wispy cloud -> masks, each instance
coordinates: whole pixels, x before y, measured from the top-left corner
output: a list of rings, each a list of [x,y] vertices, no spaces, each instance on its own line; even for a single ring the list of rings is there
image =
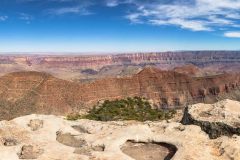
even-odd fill
[[[59,0],[61,1],[55,0],[48,0],[51,1],[64,2],[65,4],[65,5],[61,7],[57,7],[50,9],[49,9],[48,13],[54,15],[58,15],[71,14],[86,15],[90,15],[94,13],[88,8],[93,5],[95,4],[90,0]]]
[[[39,0],[16,0],[22,3],[29,3],[36,4],[44,6],[52,6],[50,7],[46,7],[44,10],[45,13],[52,15],[60,15],[69,14],[88,15],[93,14],[93,12],[89,10],[89,7],[93,5],[95,1],[91,0],[43,0],[45,1]],[[24,16],[24,20],[26,18],[28,18]]]
[[[86,15],[90,15],[94,13],[90,12],[87,8],[80,6],[76,6],[78,7],[67,7],[59,8],[51,9],[49,10],[49,14],[56,15],[71,14],[69,13],[73,14]]]
[[[167,1],[169,0],[156,1],[150,2],[146,0],[128,0],[122,1],[118,0],[109,0],[106,6],[114,6],[118,5],[122,3],[127,3],[133,6],[134,9],[125,17],[133,23],[143,22],[144,23],[156,25],[171,25],[178,26],[182,28],[187,29],[194,31],[211,31],[216,30],[221,27],[221,28],[228,27],[239,27],[238,23],[240,19],[240,0],[188,0],[190,1],[177,0]]]
[[[20,13],[19,16],[20,14],[19,19],[24,21],[28,24],[32,23],[30,22],[35,18],[33,16],[25,13]]]
[[[115,7],[119,5],[119,1],[117,0],[106,0],[106,5],[109,7]]]
[[[8,16],[0,16],[0,21],[6,21],[8,18]]]
[[[134,4],[140,2],[141,0],[140,1],[136,0],[105,0],[105,5],[108,7],[114,7],[118,6],[122,4]],[[152,3],[151,1],[150,3]]]
[[[240,31],[228,31],[230,32],[225,32],[224,35],[225,37],[232,38],[240,38]]]

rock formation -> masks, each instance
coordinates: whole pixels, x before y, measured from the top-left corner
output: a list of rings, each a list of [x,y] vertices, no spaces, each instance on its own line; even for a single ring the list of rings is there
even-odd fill
[[[189,105],[189,106],[185,108],[184,115],[182,121],[183,124],[192,124],[200,126],[202,130],[209,134],[210,139],[211,138],[216,138],[223,135],[230,136],[235,135],[233,134],[240,135],[240,102],[229,100],[225,100],[214,104],[201,104]]]
[[[187,65],[176,67],[173,69],[174,71],[180,73],[189,75],[196,76],[200,74],[201,73],[201,69],[194,65],[190,64]]]
[[[167,159],[176,160],[236,160],[240,159],[240,136],[237,135],[229,136],[220,135],[217,139],[210,139],[208,135],[197,125],[183,125],[172,120],[168,121],[150,122],[120,121],[104,122],[100,122],[88,120],[67,121],[62,117],[47,115],[30,115],[14,119],[10,121],[0,121],[0,138],[4,143],[4,139],[13,139],[18,142],[8,146],[0,142],[0,160],[15,160],[27,158],[42,160],[54,159],[63,160],[69,159],[74,160],[82,159],[85,160],[128,160],[140,160],[144,157],[148,160],[155,160],[157,155],[159,160]],[[211,105],[198,104],[189,107],[188,113],[194,118],[198,120],[203,120],[210,123],[216,122],[221,122],[235,127],[240,122],[239,117],[239,102],[227,100]],[[37,119],[43,122],[43,126],[35,131],[29,126],[30,122]],[[211,114],[212,118],[204,116],[206,111]],[[214,132],[214,128],[209,128],[209,130]],[[225,118],[221,115],[225,112]],[[212,108],[216,105],[216,109]]]

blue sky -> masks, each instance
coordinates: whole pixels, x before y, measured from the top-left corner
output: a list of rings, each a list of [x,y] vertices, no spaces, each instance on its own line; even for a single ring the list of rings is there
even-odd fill
[[[142,0],[0,0],[0,52],[131,52],[189,50],[240,50],[240,0]]]

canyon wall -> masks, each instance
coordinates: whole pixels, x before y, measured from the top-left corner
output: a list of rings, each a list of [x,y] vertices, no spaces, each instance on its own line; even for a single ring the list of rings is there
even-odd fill
[[[23,71],[29,71],[46,72],[58,78],[70,81],[79,82],[87,82],[108,77],[122,77],[132,75],[137,73],[146,66],[150,66],[162,69],[163,70],[171,70],[175,68],[181,73],[181,69],[178,68],[186,65],[192,68],[196,67],[196,69],[188,73],[196,73],[190,75],[196,76],[213,75],[226,72],[227,73],[239,73],[240,67],[240,51],[189,51],[187,52],[170,52],[148,53],[119,54],[91,55],[75,55],[71,54],[59,55],[25,55],[21,54],[17,55],[0,55],[0,76],[4,75],[8,73]]]
[[[34,72],[17,72],[6,75],[0,78],[0,104],[1,110],[0,115],[0,119],[6,119],[15,117],[19,114],[39,113],[50,114],[64,114],[90,108],[99,101],[104,100],[110,100],[136,96],[144,97],[150,100],[154,104],[153,106],[158,108],[181,107],[188,103],[205,102],[211,103],[217,101],[219,97],[223,96],[226,98],[230,94],[232,99],[236,99],[240,94],[234,95],[235,91],[239,91],[240,78],[240,74],[224,74],[207,77],[192,77],[185,74],[179,73],[172,71],[164,71],[154,68],[146,68],[137,74],[128,77],[120,78],[110,78],[100,79],[90,83],[76,83],[63,80],[54,77],[46,73]]]
[[[87,68],[94,67],[102,67],[106,65],[127,64],[132,64],[157,63],[161,64],[174,63],[193,63],[197,64],[217,62],[240,62],[240,51],[185,51],[181,52],[169,52],[147,53],[124,54],[94,55],[88,55],[84,56],[74,55],[69,54],[59,56],[49,55],[25,55],[27,56],[22,55],[18,56],[19,55],[0,55],[0,63],[10,63],[8,64],[17,63],[25,63],[28,65],[35,65],[42,64],[40,65],[59,66],[57,67],[64,66],[76,66],[89,67]]]

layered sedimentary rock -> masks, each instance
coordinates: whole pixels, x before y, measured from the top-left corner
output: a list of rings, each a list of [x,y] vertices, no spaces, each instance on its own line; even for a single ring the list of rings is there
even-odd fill
[[[0,78],[0,102],[1,110],[0,119],[7,119],[26,114],[34,113],[55,114],[65,114],[78,111],[84,109],[90,108],[99,101],[104,100],[110,100],[136,96],[141,97],[145,97],[153,102],[154,107],[166,108],[171,107],[181,107],[188,103],[205,102],[213,102],[223,95],[223,97],[227,97],[228,94],[231,94],[231,98],[239,98],[239,94],[235,91],[239,91],[240,76],[237,74],[224,74],[208,77],[193,77],[172,71],[164,71],[154,68],[147,68],[136,74],[130,77],[120,78],[110,78],[102,79],[89,83],[84,84],[71,82],[58,79],[46,73],[32,72],[18,72],[7,75]]]
[[[0,59],[2,63],[25,63],[29,65],[40,64],[56,65],[59,66],[70,65],[74,66],[79,65],[86,67],[92,66],[98,67],[107,65],[112,64],[125,64],[134,63],[138,64],[145,63],[174,63],[172,62],[180,63],[184,63],[193,62],[197,63],[222,62],[239,62],[240,56],[238,51],[184,51],[182,52],[168,52],[146,53],[120,54],[90,55],[85,55],[81,56],[68,54],[64,55],[57,56],[51,55],[39,55],[38,56],[36,52],[33,56],[27,55],[9,55],[11,56],[5,55],[1,55]]]
[[[189,51],[187,52],[170,52],[148,53],[119,54],[91,55],[76,55],[68,53],[64,55],[47,55],[46,52],[43,56],[36,53],[32,55],[0,55],[0,75],[3,75],[7,73],[19,71],[31,71],[46,72],[62,79],[77,81],[81,80],[88,81],[94,79],[98,79],[107,76],[115,77],[134,74],[137,70],[142,68],[147,65],[154,66],[167,70],[184,65],[194,65],[204,70],[201,73],[205,74],[205,72],[212,74],[226,72],[239,72],[240,68],[240,51]],[[92,75],[84,71],[91,69],[96,73]]]
[[[236,135],[230,136],[221,136],[216,139],[210,139],[208,135],[197,125],[183,125],[173,120],[166,121],[152,122],[121,121],[103,122],[87,120],[67,121],[62,117],[42,115],[29,115],[14,119],[10,121],[0,121],[0,154],[1,152],[0,160],[15,160],[29,158],[41,160],[56,159],[63,160],[67,159],[76,160],[80,159],[87,160],[142,160],[142,158],[149,160],[161,160],[165,159],[172,160],[236,160],[240,159],[240,137]],[[210,105],[199,104],[189,109],[192,117],[203,117],[203,113],[210,108],[212,119],[209,117],[203,119],[209,123],[216,122],[223,122],[230,125],[234,123],[240,123],[239,118],[234,118],[240,115],[239,108],[234,106],[240,102],[225,100],[214,105],[218,106],[221,103],[223,107],[218,107],[214,110]],[[42,122],[42,127],[34,130],[28,125],[34,122]],[[231,120],[230,116],[224,120],[219,113],[228,113],[235,114]],[[9,142],[10,146],[6,146],[6,138]],[[214,127],[208,129],[214,131]],[[228,109],[235,110],[230,112]]]

